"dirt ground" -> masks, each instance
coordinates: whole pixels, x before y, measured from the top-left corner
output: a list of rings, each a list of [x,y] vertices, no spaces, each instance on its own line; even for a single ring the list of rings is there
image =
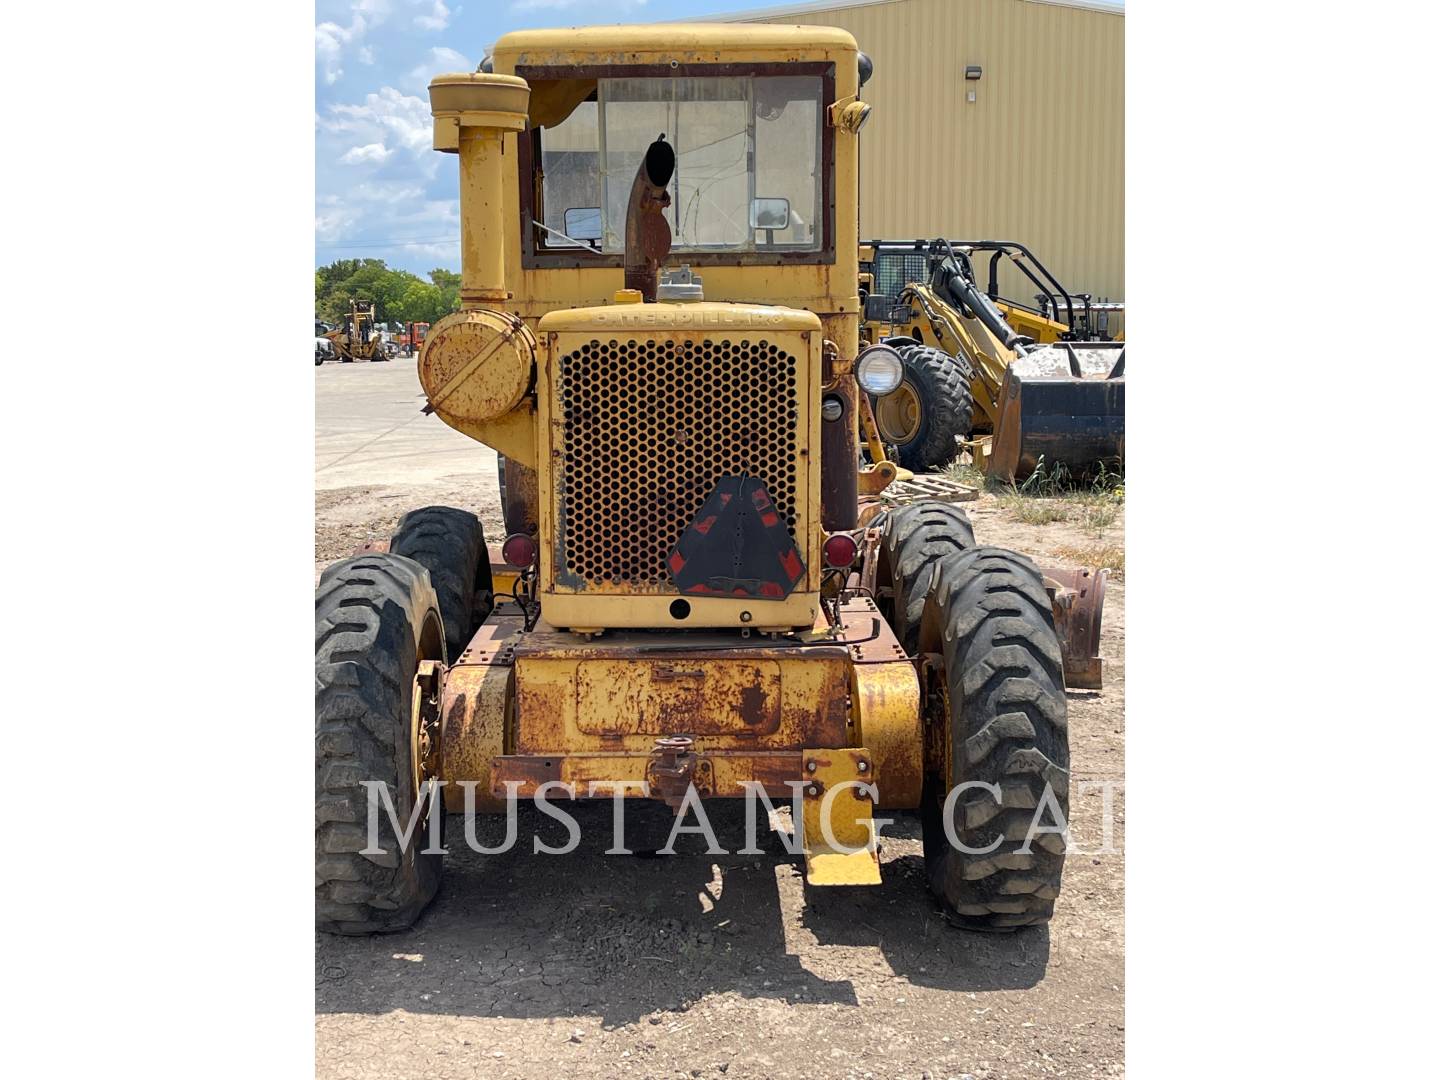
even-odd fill
[[[1124,855],[1100,854],[1102,790],[1082,782],[1124,780],[1124,586],[1113,579],[1107,595],[1102,643],[1107,685],[1102,692],[1070,692],[1072,846],[1053,923],[1004,936],[969,933],[947,926],[924,886],[918,819],[900,814],[883,832],[883,886],[865,889],[811,889],[803,883],[803,858],[789,855],[772,833],[763,856],[707,855],[700,837],[685,837],[674,857],[606,856],[611,835],[609,803],[577,809],[584,836],[580,850],[564,858],[531,854],[530,835],[563,842],[561,826],[522,807],[518,843],[508,854],[484,857],[469,850],[454,825],[440,896],[408,933],[355,939],[316,935],[316,1063],[319,1078],[536,1076],[986,1078],[1124,1075]],[[403,510],[436,501],[474,509],[494,538],[500,526],[493,455],[419,412],[412,360],[383,365],[326,365],[317,371],[316,571],[371,538],[386,536]],[[1075,522],[1026,525],[991,495],[966,505],[981,542],[1007,545],[1043,560],[1097,539]],[[741,825],[726,813],[715,815],[722,845],[732,852],[743,846]],[[1115,792],[1114,847],[1124,851],[1124,787]],[[504,834],[502,821],[485,821],[479,841],[492,845]],[[1123,512],[1102,539],[1123,544]]]

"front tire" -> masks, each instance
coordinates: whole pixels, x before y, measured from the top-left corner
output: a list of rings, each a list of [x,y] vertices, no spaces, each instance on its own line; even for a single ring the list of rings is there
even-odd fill
[[[901,387],[875,401],[874,410],[877,426],[882,442],[895,447],[898,465],[913,471],[922,472],[939,468],[955,460],[959,453],[959,441],[970,434],[973,405],[970,383],[971,371],[967,361],[930,346],[916,344],[896,348],[904,368]]]
[[[420,853],[429,843],[429,815],[444,814],[436,799],[422,812],[403,850],[382,803],[379,812],[378,846],[384,854],[360,854],[367,847],[368,793],[361,781],[376,780],[386,784],[402,828],[410,821],[417,797],[413,776],[411,706],[420,661],[444,659],[444,639],[439,609],[425,568],[408,558],[378,553],[346,559],[324,570],[316,593],[316,927],[326,932],[348,934],[404,930],[411,926],[438,890],[441,856]]]
[[[892,510],[886,517],[882,533],[882,543],[893,591],[893,606],[890,620],[898,638],[911,656],[916,655],[922,613],[931,588],[934,569],[945,559],[975,546],[975,536],[966,512],[957,505],[936,501],[924,501]]]
[[[400,519],[390,545],[390,552],[415,560],[428,570],[444,623],[448,662],[455,663],[494,605],[489,560],[482,527],[478,517],[471,512],[444,506],[430,506],[408,512]]]
[[[927,645],[943,654],[943,676],[928,689],[926,723],[944,726],[949,767],[930,761],[922,810],[925,866],[931,890],[944,904],[952,922],[972,930],[1005,931],[1049,921],[1060,889],[1065,849],[1064,839],[1054,831],[1031,834],[1032,825],[1062,825],[1068,814],[1069,751],[1062,657],[1049,600],[1039,572],[1026,557],[996,547],[977,547],[941,563],[926,604],[922,634]],[[969,852],[953,847],[943,825],[947,792],[968,780],[996,786],[1001,795],[977,786],[961,793],[952,805],[952,830]]]

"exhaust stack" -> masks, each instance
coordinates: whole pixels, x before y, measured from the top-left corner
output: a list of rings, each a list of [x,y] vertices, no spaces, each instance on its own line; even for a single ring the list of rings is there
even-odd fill
[[[624,287],[641,292],[644,302],[653,303],[657,300],[659,266],[669,254],[672,240],[671,230],[663,212],[671,202],[667,187],[675,168],[675,152],[662,133],[647,149],[633,181],[627,208],[625,231]]]

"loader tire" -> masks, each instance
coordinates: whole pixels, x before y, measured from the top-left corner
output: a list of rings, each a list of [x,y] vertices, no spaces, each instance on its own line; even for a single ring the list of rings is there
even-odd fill
[[[891,623],[897,637],[910,655],[916,654],[921,617],[936,567],[942,560],[976,546],[973,528],[964,510],[954,504],[936,501],[926,501],[898,508],[887,514],[882,533],[882,542],[890,572],[894,596]]]
[[[482,526],[476,515],[471,512],[443,506],[428,506],[402,515],[391,540],[390,551],[414,560],[428,569],[445,627],[446,662],[455,662],[493,606],[490,565]]]
[[[1004,932],[1050,920],[1060,887],[1065,855],[1064,839],[1055,832],[1030,833],[1032,824],[1061,826],[1068,814],[1069,751],[1062,657],[1049,599],[1039,572],[1027,558],[1002,548],[975,547],[940,564],[926,605],[926,634],[935,633],[944,659],[944,682],[928,695],[926,721],[945,725],[950,762],[948,778],[931,769],[922,803],[924,858],[931,891],[944,903],[949,921],[969,929]],[[976,786],[961,792],[951,807],[955,837],[975,854],[953,847],[944,829],[946,793],[967,781],[995,785],[1001,794]]]
[[[959,454],[958,440],[969,436],[973,407],[970,366],[967,360],[926,345],[915,344],[897,347],[904,368],[901,386],[874,404],[882,442],[895,447],[898,465],[917,472],[928,471],[951,463]],[[905,410],[899,406],[907,400],[916,411],[912,420],[899,419]]]
[[[438,606],[425,568],[412,560],[385,552],[346,559],[324,570],[316,594],[316,925],[318,930],[342,934],[396,931],[410,927],[433,897],[440,881],[440,855],[421,853],[429,844],[429,814],[444,814],[438,800],[422,812],[403,851],[382,802],[379,811],[378,854],[366,854],[369,793],[361,781],[378,780],[387,786],[402,830],[410,821],[415,803],[411,750],[411,709],[414,681],[420,660],[441,660],[444,636]]]

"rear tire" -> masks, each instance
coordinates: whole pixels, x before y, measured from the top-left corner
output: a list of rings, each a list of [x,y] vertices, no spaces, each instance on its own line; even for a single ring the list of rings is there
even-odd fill
[[[941,563],[925,610],[924,638],[944,653],[944,684],[929,695],[926,720],[945,725],[950,761],[948,778],[931,771],[922,804],[924,856],[931,891],[944,902],[950,920],[971,930],[1004,931],[1049,921],[1060,889],[1065,843],[1056,832],[1028,836],[1032,823],[1056,826],[1055,807],[1068,816],[1069,752],[1062,656],[1049,601],[1040,573],[1026,557],[995,547],[977,547]],[[976,787],[958,795],[951,818],[956,836],[974,855],[951,846],[943,822],[945,795],[966,781],[989,783],[1001,789],[998,802],[992,791]],[[1048,786],[1054,802],[1044,798]]]
[[[471,512],[444,506],[431,506],[411,511],[402,516],[391,539],[390,552],[415,560],[428,570],[445,626],[446,658],[450,664],[456,662],[476,630],[488,615],[493,605],[490,565],[482,526],[477,516]]]
[[[882,441],[895,447],[898,465],[916,472],[932,470],[953,462],[959,453],[958,440],[970,434],[973,402],[970,386],[971,370],[967,361],[930,346],[916,344],[897,347],[904,369],[901,388],[893,394],[913,394],[918,404],[918,421],[910,431],[879,428]],[[885,413],[883,397],[876,404],[877,422]]]
[[[895,595],[891,623],[901,643],[911,655],[915,656],[923,608],[930,592],[934,569],[943,560],[975,546],[973,528],[964,510],[953,504],[936,501],[926,501],[898,508],[887,514],[882,533],[882,542]]]
[[[438,606],[425,569],[411,559],[378,553],[345,559],[323,571],[316,596],[316,927],[323,931],[345,934],[403,930],[411,926],[438,890],[442,857],[420,853],[429,843],[429,815],[444,813],[437,799],[421,815],[403,851],[382,803],[379,814],[378,854],[366,855],[369,793],[361,781],[378,780],[386,784],[402,828],[409,822],[415,805],[411,740],[411,709],[415,677],[421,660],[442,660],[443,632]]]

